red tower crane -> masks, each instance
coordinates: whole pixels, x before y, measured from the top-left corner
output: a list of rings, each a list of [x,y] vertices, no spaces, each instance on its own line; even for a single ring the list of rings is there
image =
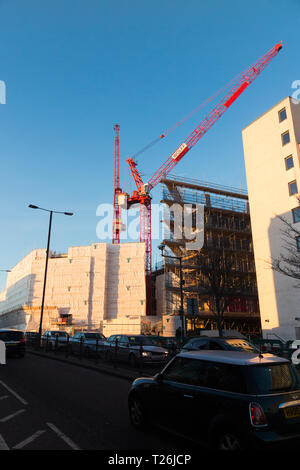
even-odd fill
[[[118,200],[119,194],[123,192],[120,187],[119,174],[119,131],[120,127],[117,123],[114,127],[115,132],[114,151],[114,194],[113,217],[113,223],[112,244],[120,244],[120,234],[121,226],[119,201]]]
[[[127,209],[134,204],[140,204],[140,241],[145,243],[146,257],[145,262],[147,307],[147,314],[151,316],[152,310],[152,294],[151,271],[151,199],[150,192],[178,163],[184,156],[205,134],[243,92],[255,79],[278,53],[282,48],[282,43],[278,43],[270,50],[256,63],[247,70],[239,75],[234,84],[228,92],[214,108],[175,151],[168,158],[162,166],[156,171],[148,182],[144,183],[140,174],[137,168],[137,164],[131,157],[127,161],[137,188],[127,200]],[[159,138],[163,138],[166,134],[162,134]]]

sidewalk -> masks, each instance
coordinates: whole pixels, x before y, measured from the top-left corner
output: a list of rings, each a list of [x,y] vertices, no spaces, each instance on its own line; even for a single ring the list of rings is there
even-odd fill
[[[41,350],[39,351],[27,346],[26,353],[35,355],[40,356],[46,358],[50,360],[54,360],[62,362],[69,364],[73,366],[81,367],[103,373],[115,376],[127,380],[132,381],[139,377],[144,376],[148,377],[153,375],[157,372],[152,369],[148,369],[144,368],[141,372],[137,369],[133,369],[127,368],[123,364],[117,363],[114,367],[114,364],[102,361],[99,359],[98,363],[93,359],[80,358],[75,356],[69,355],[67,358],[64,353],[46,352]]]

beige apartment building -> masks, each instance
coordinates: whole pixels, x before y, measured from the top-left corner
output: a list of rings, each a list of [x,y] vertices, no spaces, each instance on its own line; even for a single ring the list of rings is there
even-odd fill
[[[283,216],[298,229],[300,229],[300,210],[298,201],[300,186],[300,102],[290,97],[287,97],[281,101],[245,128],[242,132],[250,209],[252,231],[262,328],[264,337],[272,338],[277,335],[286,340],[295,339],[300,339],[300,287],[296,288],[297,280],[283,275],[271,269],[270,264],[272,258],[278,258],[284,251],[284,244],[282,236],[283,223],[277,216]],[[300,251],[300,240],[295,239],[295,247]]]

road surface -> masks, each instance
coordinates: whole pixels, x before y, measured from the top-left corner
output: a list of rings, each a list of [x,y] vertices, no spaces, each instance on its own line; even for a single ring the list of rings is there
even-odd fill
[[[130,426],[127,409],[127,398],[130,382],[126,380],[68,364],[33,355],[28,354],[24,359],[9,358],[6,366],[0,366],[0,449],[61,450],[65,449],[106,450],[116,449],[123,450],[187,450],[189,443],[155,429],[145,432],[136,431]]]

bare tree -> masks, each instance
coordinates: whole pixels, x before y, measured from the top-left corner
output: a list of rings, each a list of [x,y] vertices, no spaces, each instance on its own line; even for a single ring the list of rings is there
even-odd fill
[[[300,250],[299,246],[300,240],[300,229],[295,227],[295,225],[282,216],[277,217],[282,221],[283,225],[281,231],[283,243],[282,248],[282,252],[278,258],[272,258],[271,266],[273,270],[280,273],[284,275],[295,279],[300,280]],[[296,287],[300,287],[300,283],[297,283]],[[299,202],[300,204],[300,197]]]
[[[236,268],[236,260],[234,256],[230,256],[224,249],[219,249],[215,248],[211,249],[206,248],[202,250],[195,255],[192,270],[197,280],[197,287],[199,294],[206,297],[211,312],[215,315],[220,336],[223,337],[223,323],[224,315],[228,306],[232,303],[233,299],[239,297],[243,289],[242,281]]]

